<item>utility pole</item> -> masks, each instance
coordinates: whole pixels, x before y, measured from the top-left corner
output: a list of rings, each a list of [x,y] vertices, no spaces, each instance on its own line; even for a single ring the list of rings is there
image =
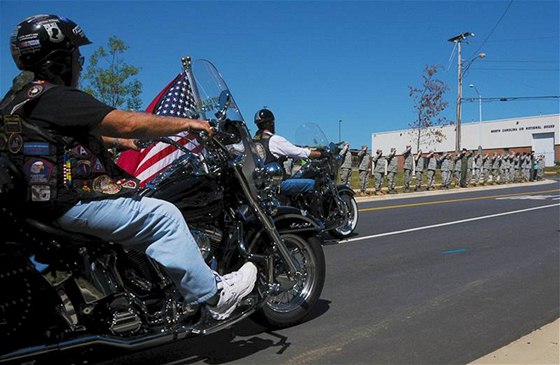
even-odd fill
[[[462,91],[462,67],[461,48],[461,44],[463,40],[470,36],[474,36],[475,34],[470,32],[466,32],[448,39],[449,42],[457,43],[458,59],[458,85],[457,98],[456,121],[456,144],[455,148],[456,152],[459,152],[461,147],[461,125]]]

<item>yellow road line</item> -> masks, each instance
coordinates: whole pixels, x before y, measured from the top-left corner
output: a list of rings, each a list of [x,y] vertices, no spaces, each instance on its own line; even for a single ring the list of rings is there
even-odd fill
[[[554,189],[550,190],[539,191],[519,193],[506,194],[487,196],[465,198],[451,199],[447,200],[426,202],[414,203],[388,206],[368,208],[359,209],[359,212],[372,211],[410,207],[429,205],[443,204],[457,202],[470,201],[488,199],[493,199],[502,197],[527,195],[534,194],[550,193],[555,192],[560,192],[560,189]]]

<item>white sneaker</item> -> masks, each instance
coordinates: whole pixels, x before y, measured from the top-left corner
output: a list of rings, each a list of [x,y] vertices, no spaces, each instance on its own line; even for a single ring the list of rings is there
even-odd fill
[[[207,306],[212,317],[217,320],[223,320],[230,316],[232,312],[236,309],[241,300],[249,294],[250,294],[254,287],[256,281],[257,269],[253,263],[247,262],[237,271],[222,276],[216,275],[217,286],[219,295],[220,295],[218,303],[216,306]]]

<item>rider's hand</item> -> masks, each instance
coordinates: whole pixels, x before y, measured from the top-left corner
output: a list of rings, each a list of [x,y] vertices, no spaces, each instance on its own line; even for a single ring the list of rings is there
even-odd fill
[[[321,151],[317,150],[311,150],[309,156],[309,158],[320,158],[324,157],[324,155]]]
[[[210,137],[214,134],[214,130],[210,124],[209,121],[203,120],[193,119],[189,124],[189,130],[196,131],[206,132]]]
[[[123,149],[129,149],[137,151],[139,150],[139,148],[136,144],[134,139],[124,139],[120,138],[122,139],[118,139],[119,143],[119,147]]]

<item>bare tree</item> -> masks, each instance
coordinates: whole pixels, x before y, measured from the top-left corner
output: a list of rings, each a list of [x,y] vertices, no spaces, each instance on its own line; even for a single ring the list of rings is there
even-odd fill
[[[414,104],[414,108],[417,112],[418,118],[408,124],[411,129],[412,138],[416,145],[417,150],[424,146],[430,146],[441,142],[446,137],[442,132],[441,127],[453,123],[448,121],[445,117],[440,116],[441,112],[447,107],[448,102],[444,100],[444,93],[449,90],[448,86],[442,81],[434,77],[440,68],[440,66],[434,65],[426,65],[422,74],[423,84],[421,88],[409,86],[409,95],[413,98]]]

